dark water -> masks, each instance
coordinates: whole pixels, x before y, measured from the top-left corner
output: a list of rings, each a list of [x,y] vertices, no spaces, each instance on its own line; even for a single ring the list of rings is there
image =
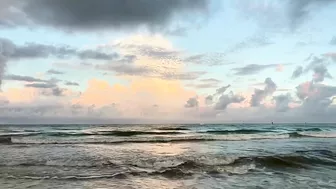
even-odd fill
[[[303,124],[263,125],[253,124],[236,125],[231,125],[90,125],[80,125],[0,126],[0,188],[56,188],[86,188],[180,188],[281,188],[336,188],[336,124]]]

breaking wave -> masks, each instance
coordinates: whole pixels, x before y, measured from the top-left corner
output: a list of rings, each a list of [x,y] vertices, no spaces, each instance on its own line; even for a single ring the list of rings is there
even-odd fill
[[[288,169],[308,169],[314,166],[324,165],[332,167],[336,166],[336,155],[334,152],[326,150],[310,150],[306,151],[298,151],[290,154],[261,156],[247,156],[236,157],[214,156],[192,158],[184,157],[184,161],[178,158],[170,160],[176,165],[168,166],[151,166],[145,163],[142,166],[141,162],[124,162],[120,164],[112,162],[108,164],[103,163],[99,164],[100,168],[115,170],[116,166],[130,168],[126,171],[111,174],[93,175],[54,176],[54,175],[40,177],[36,176],[20,176],[20,178],[27,179],[49,179],[72,180],[110,178],[124,179],[130,176],[160,176],[170,178],[182,178],[191,176],[198,173],[214,175],[223,173],[232,174],[247,174],[252,171],[262,171],[265,169],[279,170]],[[47,162],[44,164],[39,163],[21,164],[14,165],[10,164],[0,166],[56,166]],[[72,167],[76,166],[73,161],[68,164],[61,165],[65,167]],[[158,164],[163,164],[166,162],[160,159]],[[97,163],[93,163],[92,166],[98,166]],[[77,167],[83,167],[80,163]],[[150,158],[148,162],[153,161]]]

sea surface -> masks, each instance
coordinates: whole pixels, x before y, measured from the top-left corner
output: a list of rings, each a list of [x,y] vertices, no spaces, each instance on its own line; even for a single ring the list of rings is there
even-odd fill
[[[104,188],[131,189],[164,189],[176,188],[180,189],[245,188],[265,189],[280,188],[314,188],[336,188],[336,124],[231,124],[201,125],[194,125],[4,125],[0,126],[0,189],[20,188],[53,189],[100,189]]]

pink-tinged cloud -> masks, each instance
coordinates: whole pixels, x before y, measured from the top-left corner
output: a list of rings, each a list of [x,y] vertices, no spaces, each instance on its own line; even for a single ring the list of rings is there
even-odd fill
[[[284,65],[282,64],[278,64],[276,68],[276,71],[279,72],[283,72],[284,70]]]
[[[9,102],[14,103],[30,103],[34,101],[39,97],[39,93],[38,89],[32,88],[10,88],[4,91],[5,92],[0,93],[0,97],[1,96],[9,101]]]
[[[179,81],[167,81],[159,79],[151,79],[139,78],[136,80],[132,81],[129,85],[111,84],[106,81],[97,79],[91,79],[88,83],[88,88],[82,93],[80,97],[73,100],[73,104],[80,104],[88,106],[94,104],[97,108],[113,104],[118,104],[118,109],[126,114],[130,116],[143,116],[145,110],[152,109],[152,111],[162,111],[168,113],[173,113],[177,111],[181,111],[186,100],[192,96],[196,95],[195,91],[186,90]]]

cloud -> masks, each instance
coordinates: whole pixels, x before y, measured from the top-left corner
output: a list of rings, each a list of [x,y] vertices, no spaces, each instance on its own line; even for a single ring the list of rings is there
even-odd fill
[[[95,1],[87,0],[82,0],[81,3],[67,1],[67,0],[48,1],[40,0],[31,0],[27,1],[20,1],[15,4],[14,2],[10,5],[15,7],[26,16],[24,17],[20,17],[20,22],[9,15],[1,20],[0,22],[9,23],[20,26],[28,22],[38,25],[73,31],[73,30],[90,31],[100,29],[129,29],[145,27],[156,30],[172,27],[176,20],[182,20],[186,21],[185,16],[192,14],[196,16],[200,14],[201,18],[208,15],[210,1],[206,0],[194,0],[196,1],[184,0],[179,1],[171,0],[158,0],[154,1],[148,0],[135,1],[113,0],[114,1],[106,0]]]
[[[275,99],[276,105],[276,111],[280,112],[284,112],[290,109],[289,104],[292,100],[291,96],[289,95],[291,94],[287,94],[285,95],[281,95],[273,97],[274,101]]]
[[[101,52],[94,50],[85,50],[77,52],[77,56],[81,59],[86,59],[103,60],[113,60],[119,58],[119,55],[116,53],[107,53]]]
[[[14,51],[15,46],[14,45],[12,42],[6,39],[0,38],[0,86],[1,88],[2,81],[5,71],[7,63],[8,58]]]
[[[233,94],[232,90],[229,94],[224,94],[220,96],[216,104],[215,105],[215,110],[223,110],[227,109],[228,105],[232,104],[233,103],[239,103],[245,100],[245,98],[239,95]]]
[[[210,95],[206,96],[205,101],[206,106],[207,105],[211,105],[213,102],[213,95]]]
[[[197,79],[203,75],[207,73],[208,72],[199,71],[201,72],[193,72],[177,73],[163,73],[161,77],[161,78],[169,80],[193,80]]]
[[[333,77],[329,74],[327,69],[325,65],[319,64],[321,65],[318,65],[313,68],[314,74],[313,81],[316,82],[320,82],[324,81],[325,77],[327,78],[331,78]]]
[[[209,88],[217,88],[219,84],[222,81],[213,78],[210,78],[206,79],[202,79],[201,78],[200,83],[194,84],[188,84],[187,86],[196,88],[200,89]]]
[[[221,87],[217,89],[215,95],[219,95],[224,93],[229,87],[231,87],[230,83],[229,85]]]
[[[246,19],[253,19],[264,29],[290,29],[291,31],[295,31],[299,28],[305,23],[317,12],[323,8],[328,7],[329,3],[330,4],[336,1],[334,0],[288,0],[284,1],[278,0],[269,0],[265,1],[255,0],[248,1],[240,0],[238,3],[238,7],[242,12]]]
[[[308,60],[307,61],[311,60],[310,61],[309,63],[304,70],[305,74],[306,73],[314,69],[315,66],[322,64],[327,64],[327,59],[323,57],[319,57],[316,56],[312,57]]]
[[[217,88],[215,93],[211,95],[208,95],[205,99],[205,103],[206,105],[210,105],[213,104],[214,101],[218,100],[218,96],[223,95],[228,88],[232,86],[229,84],[230,85],[219,87],[221,88]]]
[[[207,78],[209,79],[202,79],[201,82],[210,83],[220,83],[221,81],[217,79],[211,78]]]
[[[259,89],[255,89],[254,94],[252,96],[250,103],[252,107],[255,107],[260,105],[261,101],[263,101],[265,98],[266,97],[273,94],[276,90],[277,86],[276,85],[272,80],[271,78],[266,78],[264,82],[265,86],[263,90]]]
[[[231,53],[244,50],[250,48],[254,48],[267,46],[275,43],[271,41],[270,40],[269,38],[262,34],[256,34],[258,35],[254,35],[245,39],[241,42],[236,44],[227,51],[230,53]]]
[[[41,91],[41,94],[45,96],[54,96],[58,97],[66,95],[64,94],[66,90],[58,87],[57,86],[49,89],[45,89]]]
[[[329,43],[331,45],[336,45],[336,36],[334,36]]]
[[[291,78],[294,79],[295,79],[301,76],[303,72],[303,67],[301,66],[297,66],[295,70],[294,70]]]
[[[336,62],[336,53],[326,53],[324,54],[323,55],[323,56],[331,59],[332,61]]]
[[[23,59],[42,58],[46,58],[51,56],[62,59],[76,57],[83,60],[91,59],[96,60],[114,60],[120,58],[118,54],[114,52],[110,53],[111,52],[104,52],[97,50],[88,49],[84,50],[77,49],[69,46],[63,45],[58,45],[60,46],[42,44],[34,43],[25,43],[24,45],[18,46],[16,45],[13,53],[10,57],[10,58],[15,59]]]
[[[27,76],[15,75],[11,74],[9,75],[5,75],[3,79],[5,80],[12,81],[17,81],[32,82],[47,82],[46,80],[35,78],[36,77]]]
[[[305,22],[312,12],[318,10],[318,8],[325,7],[331,3],[336,2],[335,0],[290,0],[288,5],[289,7],[288,14],[290,21],[290,25],[293,30],[297,29],[304,22]]]
[[[52,69],[51,69],[46,72],[49,74],[61,75],[65,73],[64,72]]]
[[[131,51],[141,56],[146,56],[159,59],[168,59],[177,60],[181,54],[182,52],[175,50],[162,47],[145,44],[135,44],[137,43],[131,44],[127,44],[119,43],[115,45],[116,47],[126,49],[129,51]]]
[[[193,108],[198,107],[199,103],[198,101],[198,97],[191,97],[193,98],[189,98],[186,103],[184,107],[187,108]]]
[[[46,89],[47,88],[53,88],[57,86],[56,84],[52,83],[29,83],[31,84],[26,84],[25,87],[40,88]]]
[[[209,83],[201,83],[197,84],[187,84],[186,86],[195,88],[199,89],[214,88],[218,87],[218,86],[217,84]]]
[[[251,75],[256,74],[266,69],[271,68],[276,68],[277,66],[277,64],[262,65],[254,64],[250,64],[243,67],[235,68],[231,69],[235,71],[235,75]]]
[[[164,80],[156,78],[138,78],[126,84],[116,84],[110,85],[107,81],[94,79],[90,80],[87,85],[88,85],[87,89],[83,91],[81,95],[73,99],[71,103],[87,106],[94,104],[97,108],[114,103],[118,104],[118,110],[122,115],[122,117],[126,116],[135,118],[136,117],[144,118],[145,117],[154,117],[158,119],[167,119],[181,117],[181,112],[183,112],[185,108],[183,106],[190,96],[197,96],[194,91],[185,89],[180,81]],[[155,109],[151,106],[154,104],[159,106]],[[114,94],[112,95],[106,95],[108,94]]]
[[[64,85],[71,86],[79,86],[79,83],[75,82],[68,81],[64,83],[66,84]]]
[[[306,113],[315,115],[320,114],[324,114],[327,109],[332,104],[333,98],[336,94],[336,87],[312,82],[305,82],[296,87],[296,93],[298,98],[302,100],[302,104],[300,108],[301,109],[303,113],[308,114]]]
[[[134,76],[145,76],[153,72],[153,70],[147,67],[143,66],[138,66],[131,64],[112,64],[108,63],[106,64],[100,65],[96,65],[96,69],[98,69],[108,71],[112,71],[118,74]]]
[[[224,59],[226,54],[224,53],[206,53],[208,54],[203,53],[201,54],[191,55],[180,59],[187,64],[192,64],[210,66],[217,66],[233,64],[232,62],[228,62]]]

